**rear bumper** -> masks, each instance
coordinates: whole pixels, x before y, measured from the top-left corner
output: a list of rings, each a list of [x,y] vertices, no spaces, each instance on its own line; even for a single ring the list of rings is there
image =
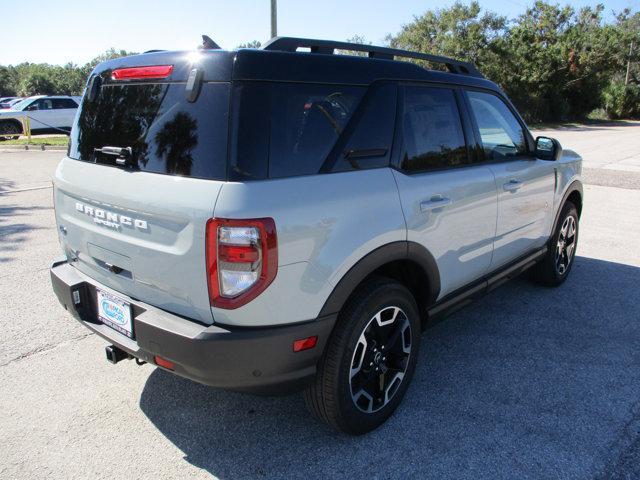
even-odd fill
[[[155,354],[175,363],[174,373],[201,383],[226,389],[262,394],[283,394],[303,388],[315,374],[317,363],[336,320],[335,314],[307,322],[290,325],[259,328],[230,328],[217,325],[204,325],[139,302],[117,292],[112,292],[131,303],[134,327],[135,341],[103,324],[97,319],[96,287],[106,291],[111,291],[80,272],[70,264],[65,261],[54,263],[50,271],[54,291],[62,305],[81,323],[105,339],[135,357],[153,364]],[[292,346],[294,341],[314,335],[318,335],[318,342],[314,349],[294,353]],[[74,303],[74,294],[77,290],[80,302]]]

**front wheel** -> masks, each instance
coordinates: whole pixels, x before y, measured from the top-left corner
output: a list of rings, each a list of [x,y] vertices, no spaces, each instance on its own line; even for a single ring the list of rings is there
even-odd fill
[[[319,364],[316,378],[304,394],[307,406],[315,416],[337,429],[350,434],[363,434],[381,425],[395,410],[401,401],[412,378],[418,356],[420,340],[420,320],[415,300],[409,291],[400,283],[384,278],[376,278],[362,285],[340,314],[338,322]]]
[[[550,241],[549,248],[544,258],[531,269],[531,278],[537,283],[547,286],[557,286],[563,283],[570,272],[573,265],[578,240],[579,220],[577,209],[572,202],[567,202],[562,209],[556,229]]]
[[[21,133],[21,129],[19,125],[12,121],[6,121],[1,123],[0,124],[0,139],[4,140],[5,139],[9,139],[11,140],[19,138],[19,134]]]

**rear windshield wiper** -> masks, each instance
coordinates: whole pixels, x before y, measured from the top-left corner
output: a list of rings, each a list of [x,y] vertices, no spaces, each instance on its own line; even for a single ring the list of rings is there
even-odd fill
[[[133,167],[132,158],[132,147],[103,146],[102,148],[94,148],[94,153],[101,153],[105,155],[109,155],[117,157],[115,161],[117,165],[128,166]]]

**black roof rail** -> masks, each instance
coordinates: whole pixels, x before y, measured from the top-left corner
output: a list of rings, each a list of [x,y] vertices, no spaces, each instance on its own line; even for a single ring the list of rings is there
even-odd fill
[[[330,54],[334,54],[336,49],[358,51],[367,53],[369,58],[384,59],[392,60],[396,57],[412,58],[445,65],[449,72],[459,74],[464,74],[472,76],[484,78],[477,68],[471,63],[457,60],[446,57],[405,50],[354,43],[325,40],[320,40],[290,37],[274,37],[265,44],[262,48],[263,50],[278,51],[295,52],[300,48],[309,48],[311,53]]]

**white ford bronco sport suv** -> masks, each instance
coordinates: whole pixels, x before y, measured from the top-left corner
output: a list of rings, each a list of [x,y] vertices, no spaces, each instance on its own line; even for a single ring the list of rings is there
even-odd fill
[[[51,267],[53,288],[63,306],[81,323],[108,341],[107,358],[114,363],[130,357],[202,383],[231,390],[270,394],[302,389],[311,412],[341,431],[357,435],[376,428],[392,414],[408,389],[419,355],[421,329],[434,319],[528,269],[535,281],[550,286],[560,285],[572,269],[582,205],[581,158],[549,138],[534,138],[502,89],[484,78],[473,65],[447,58],[387,48],[297,38],[274,38],[261,49],[155,52],[103,62],[91,73],[71,135],[69,151],[56,170],[54,181],[56,220],[64,256]],[[443,71],[396,59],[402,57],[437,64]],[[337,55],[337,50],[365,51],[368,57]]]

